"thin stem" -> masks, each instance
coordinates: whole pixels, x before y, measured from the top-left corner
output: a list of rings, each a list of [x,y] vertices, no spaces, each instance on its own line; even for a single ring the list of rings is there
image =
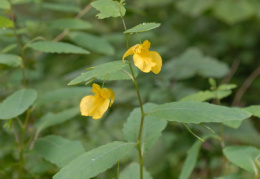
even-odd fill
[[[18,179],[22,178],[23,173],[24,159],[23,154],[24,156],[24,142],[26,129],[30,118],[31,111],[29,108],[27,111],[25,120],[23,126],[21,128],[21,132],[20,145],[19,160],[18,178]]]
[[[234,98],[234,100],[232,104],[232,106],[234,106],[238,105],[241,99],[246,91],[255,79],[256,78],[260,75],[260,65],[259,68],[258,66],[254,72],[253,70],[253,73],[245,80],[243,84],[238,90]]]
[[[185,123],[182,123],[190,133],[200,140],[200,141],[204,142],[205,141],[193,132],[191,130]]]
[[[79,12],[77,16],[76,15],[75,19],[79,19],[91,9],[91,5],[90,3],[86,6],[85,7],[85,8]],[[53,41],[57,42],[64,38],[70,31],[69,29],[64,29],[63,33],[62,31],[56,38],[55,37]]]
[[[129,61],[129,66],[131,73],[133,81],[136,91],[140,107],[141,113],[141,119],[139,131],[138,138],[136,143],[138,150],[139,157],[140,173],[140,179],[143,179],[143,157],[141,147],[141,142],[143,126],[145,115],[143,107],[143,105],[140,93],[137,82],[131,63]],[[125,30],[127,30],[125,22],[120,10],[122,22]],[[126,45],[127,49],[129,48],[128,41],[128,36],[126,33]]]
[[[26,63],[25,56],[23,48],[23,44],[21,39],[17,32],[17,26],[14,18],[12,18],[13,24],[14,24],[13,29],[15,36],[17,40],[17,42],[21,52],[21,56],[23,64],[22,67],[23,85],[24,87],[26,87],[26,78],[25,71]],[[12,16],[12,17],[16,16],[14,14],[13,8],[13,5],[11,1],[12,0],[8,0],[9,4],[10,4],[10,8],[13,15]]]

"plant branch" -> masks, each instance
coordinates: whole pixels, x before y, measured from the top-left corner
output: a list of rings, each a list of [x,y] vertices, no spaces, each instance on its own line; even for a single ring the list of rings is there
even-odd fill
[[[246,79],[242,85],[238,90],[235,96],[233,101],[232,106],[236,106],[240,104],[239,103],[244,94],[251,84],[255,79],[256,78],[260,75],[260,66],[254,71],[253,72],[247,79]]]
[[[91,9],[91,3],[90,3],[86,6],[85,7],[85,8],[80,11],[75,18],[75,19],[79,19]],[[55,37],[53,41],[57,42],[64,38],[70,31],[69,29],[65,29],[56,37]]]

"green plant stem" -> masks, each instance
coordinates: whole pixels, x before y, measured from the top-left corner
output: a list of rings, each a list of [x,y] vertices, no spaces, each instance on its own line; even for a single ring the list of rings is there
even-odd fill
[[[141,113],[141,119],[139,131],[137,142],[137,145],[139,157],[140,173],[140,179],[143,179],[143,157],[141,147],[141,141],[143,126],[145,115],[144,111],[141,97],[137,82],[136,78],[135,77],[131,63],[129,61],[129,66],[131,73],[133,77],[133,81],[137,94],[140,107]]]
[[[141,112],[141,120],[139,130],[138,138],[136,143],[138,151],[139,158],[140,172],[140,179],[143,179],[143,157],[141,147],[141,142],[143,126],[145,115],[143,107],[143,105],[139,89],[137,81],[133,71],[132,64],[129,62],[128,64],[131,72],[132,78],[132,80],[134,84],[136,91],[138,99]],[[125,30],[127,30],[127,28],[123,17],[120,10],[120,16]],[[128,36],[126,33],[126,45],[127,49],[129,48],[128,41]]]
[[[18,179],[21,179],[23,175],[24,161],[24,142],[26,129],[30,118],[31,111],[29,108],[27,111],[25,120],[21,128],[21,134],[20,143],[19,158],[19,164],[18,175]]]
[[[21,52],[21,56],[23,64],[22,67],[23,85],[24,87],[26,87],[26,82],[25,67],[26,67],[25,54],[23,48],[23,44],[20,37],[17,32],[17,27],[14,19],[12,19],[12,20],[14,24],[13,30],[16,38],[17,40],[17,42]],[[11,8],[9,9],[11,9],[11,13],[14,14],[13,9],[13,5],[11,1],[12,0],[8,0],[9,3]]]

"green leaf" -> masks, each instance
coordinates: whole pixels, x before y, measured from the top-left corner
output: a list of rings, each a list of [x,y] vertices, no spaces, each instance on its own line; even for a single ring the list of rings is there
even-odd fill
[[[205,11],[212,7],[214,4],[214,0],[195,0],[197,1],[191,0],[182,0],[177,2],[177,8],[184,13],[194,17],[196,17],[200,15]]]
[[[214,95],[212,91],[211,91],[205,90],[207,91],[200,91],[196,93],[186,96],[179,100],[182,101],[200,101],[200,102],[209,100],[210,99],[214,98]]]
[[[62,167],[66,166],[69,162],[73,160],[85,152],[85,150],[81,143],[78,141],[73,141],[63,138],[59,136],[51,135],[37,139],[34,148],[43,158],[60,167]]]
[[[167,121],[161,120],[157,118],[150,116],[146,116],[144,120],[142,137],[141,141],[142,140],[141,144],[144,146],[142,148],[144,151],[148,151],[160,136],[162,131],[163,131],[167,124]],[[127,141],[131,142],[135,142],[138,140],[139,128],[141,119],[141,115],[140,108],[135,108],[127,119],[126,123],[124,124],[123,131],[125,137]],[[144,105],[144,109],[145,113],[148,113],[152,109],[158,105],[148,103]]]
[[[143,23],[136,26],[132,28],[125,31],[123,32],[126,33],[135,33],[147,31],[154,29],[160,26],[161,25],[160,23],[156,23],[152,22],[153,23]]]
[[[0,16],[0,27],[5,28],[10,28],[14,27],[14,25],[13,21],[10,20],[4,17]]]
[[[218,78],[224,77],[229,71],[228,67],[226,64],[219,61],[211,57],[204,56],[199,49],[195,48],[191,48],[187,50],[182,54],[182,55],[176,58],[165,64],[165,70],[168,75],[168,77],[180,80],[183,79],[187,79],[192,77],[197,74],[199,74],[205,77],[209,77]]]
[[[68,29],[66,28],[70,29],[85,30],[92,28],[92,26],[89,22],[81,20],[82,19],[68,18],[62,18],[64,19],[59,19],[51,21],[48,23],[48,27],[50,28],[63,30],[64,29]]]
[[[92,91],[90,87],[69,87],[67,88],[63,88],[51,91],[48,92],[39,97],[39,98],[36,104],[37,106],[38,107],[39,107],[44,104],[49,103],[51,103],[58,102],[70,99],[84,96]],[[72,94],[74,95],[71,95]]]
[[[105,79],[114,80],[109,77],[110,73],[114,73],[114,72],[122,70],[128,64],[123,63],[120,59],[120,61],[116,61],[103,64],[96,67],[84,73],[83,73],[79,76],[71,81],[70,81],[68,85],[74,85],[81,82],[90,80],[94,78],[102,79],[106,76],[108,77]]]
[[[206,101],[212,99],[222,99],[232,94],[231,90],[221,90],[211,91],[205,90],[207,91],[202,91],[186,96],[179,100],[182,101],[199,101],[201,102]]]
[[[122,179],[138,179],[140,176],[140,168],[139,164],[134,162],[135,163],[132,163],[123,170],[120,174],[119,178]],[[143,178],[146,179],[152,179],[151,175],[147,172],[145,168],[143,168]]]
[[[260,105],[254,105],[244,108],[243,109],[251,113],[253,114],[251,115],[253,115],[260,118]]]
[[[230,174],[232,175],[223,176],[216,178],[219,179],[242,179],[242,176],[238,174]]]
[[[233,24],[237,22],[245,20],[251,17],[256,14],[256,8],[252,2],[247,0],[236,0],[238,1],[230,0],[217,0],[214,6],[214,13],[216,17],[224,21],[229,24]]]
[[[0,0],[0,9],[10,9],[10,7],[11,7],[9,2],[6,0]]]
[[[96,36],[95,36],[91,34],[80,32],[69,33],[69,39],[70,37],[71,41],[80,46],[86,48],[95,52],[104,54],[108,55],[112,55],[116,52],[115,51],[114,47],[103,38]]]
[[[68,4],[64,3],[60,4],[50,3],[43,3],[43,8],[52,10],[62,12],[72,12],[76,13],[80,11],[80,9],[76,6],[72,4]]]
[[[41,42],[37,42],[29,44],[28,47],[33,48],[31,49],[37,50],[48,53],[67,53],[84,54],[89,54],[89,51],[86,50],[80,47],[78,47],[74,45],[67,43],[61,42],[43,41]]]
[[[119,160],[122,158],[134,148],[135,148],[136,143],[128,143],[116,141],[116,142],[109,143],[93,150],[85,153],[78,157],[63,168],[52,178],[57,179],[72,179],[70,178],[77,179],[87,179],[95,176],[113,166]]]
[[[37,130],[37,132],[39,132],[46,128],[65,122],[79,114],[79,107],[74,108],[68,109],[67,109],[61,112],[55,114],[51,113],[48,113],[42,117],[36,122],[35,126]]]
[[[120,17],[121,15],[124,16],[126,11],[125,8],[122,3],[116,2],[118,1],[108,0],[98,0],[96,1],[91,3],[91,5],[97,10],[101,12],[96,16],[100,19],[102,19],[110,17]]]
[[[230,108],[222,106],[215,105],[204,102],[180,101],[182,102],[175,102],[163,104],[158,106],[151,110],[148,115],[154,117],[167,120],[170,121],[182,122],[187,123],[194,123],[215,122],[220,122],[236,120],[242,120],[247,118],[251,116],[251,114],[245,111],[235,108]]]
[[[258,173],[259,171],[259,169],[258,169],[255,161],[256,159],[260,154],[260,150],[254,147],[250,146],[227,146],[229,147],[225,147],[223,151],[224,155],[228,158],[229,161],[238,166],[249,172],[254,173]]]
[[[11,95],[6,98],[0,105],[0,119],[4,119],[5,120],[13,118],[18,116],[27,110],[33,103],[36,99],[37,95],[37,91],[33,89],[22,89],[15,92]]]
[[[181,170],[181,175],[180,173],[179,179],[189,179],[192,172],[196,164],[198,156],[200,149],[201,146],[203,142],[199,141],[196,141],[191,147],[188,152],[188,154],[186,158],[183,166]]]
[[[22,67],[22,63],[23,65],[21,57],[15,55],[9,54],[0,54],[0,64],[9,65],[7,66],[14,67]]]

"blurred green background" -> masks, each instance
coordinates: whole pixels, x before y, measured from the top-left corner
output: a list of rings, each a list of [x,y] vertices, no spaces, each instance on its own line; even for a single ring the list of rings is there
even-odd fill
[[[137,80],[139,84],[143,101],[159,104],[178,100],[193,93],[210,89],[209,78],[215,78],[217,85],[227,83],[236,84],[237,88],[228,96],[221,100],[221,104],[227,106],[246,106],[259,104],[260,98],[259,58],[260,36],[260,0],[182,0],[125,0],[126,11],[125,20],[127,29],[144,22],[154,22],[161,23],[160,27],[150,31],[131,36],[129,42],[131,46],[147,39],[151,42],[151,49],[160,53],[163,60],[163,68],[159,75],[139,73]],[[126,50],[123,24],[120,18],[111,18],[100,20],[95,17],[98,12],[92,8],[80,18],[86,23],[80,24],[68,24],[57,20],[63,18],[75,18],[79,12],[91,2],[86,0],[13,0],[13,13],[4,1],[0,0],[0,15],[15,20],[17,31],[24,45],[38,36],[50,41],[56,38],[66,28],[70,28],[69,32],[61,41],[77,45],[91,52],[87,55],[40,53],[29,48],[24,52],[27,58],[26,65],[26,75],[29,87],[38,90],[38,102],[32,115],[33,120],[28,129],[27,138],[29,143],[35,133],[34,123],[48,113],[58,113],[71,108],[78,107],[81,98],[91,93],[89,85],[67,86],[68,82],[90,67],[110,61],[121,60],[122,56]],[[106,86],[114,90],[116,95],[115,103],[101,120],[93,120],[89,117],[81,117],[78,112],[64,123],[47,128],[41,132],[40,136],[51,134],[59,135],[69,139],[82,141],[87,151],[114,140],[125,140],[122,131],[123,125],[133,108],[139,106],[133,84],[129,79],[124,81],[107,81]],[[150,172],[153,178],[168,179],[178,178],[187,152],[191,146],[197,139],[181,124],[171,122],[149,152],[144,155],[146,169]],[[198,162],[191,178],[214,178],[224,174],[222,167],[224,160],[219,141],[211,139],[202,145]],[[260,129],[258,119],[253,117],[247,120],[237,129],[225,127],[225,134],[226,144],[247,144],[260,147],[259,133]],[[13,134],[7,127],[2,127],[0,131],[0,176],[12,176],[17,156],[16,145]],[[22,86],[21,68],[13,68],[0,64],[0,102]],[[27,178],[50,178],[60,169],[39,157],[37,153],[27,150],[26,168],[30,171]],[[0,28],[0,53],[7,53],[20,55],[19,45],[12,29],[8,28]],[[212,134],[208,129],[198,125],[189,126],[197,135]],[[228,173],[239,173],[245,178],[253,176],[232,165]],[[115,177],[115,167],[95,178],[106,179]],[[75,33],[85,33],[86,39],[75,39]],[[219,125],[213,124],[209,126],[218,133],[220,129]],[[130,156],[120,165],[122,170],[128,164]],[[241,97],[237,96],[241,87],[245,90]],[[59,96],[61,90],[68,95]],[[249,82],[248,86],[244,86],[244,81]],[[101,85],[103,81],[95,81]],[[1,127],[5,124],[1,121]]]

